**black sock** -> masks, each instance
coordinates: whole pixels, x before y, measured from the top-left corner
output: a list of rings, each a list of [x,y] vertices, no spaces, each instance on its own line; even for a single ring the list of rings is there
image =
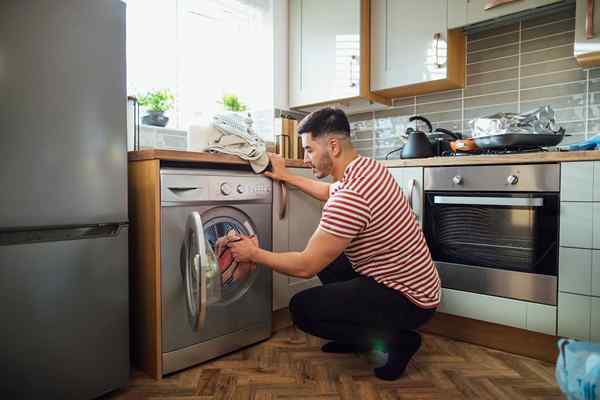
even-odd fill
[[[417,352],[421,345],[421,338],[419,334],[415,332],[405,332],[398,341],[389,344],[388,357],[388,361],[384,366],[374,369],[374,372],[377,377],[384,380],[393,380],[397,379],[401,376],[413,355]]]
[[[369,351],[369,347],[365,345],[361,345],[357,344],[340,342],[336,341],[332,341],[325,344],[321,347],[321,350],[326,353],[357,353]]]

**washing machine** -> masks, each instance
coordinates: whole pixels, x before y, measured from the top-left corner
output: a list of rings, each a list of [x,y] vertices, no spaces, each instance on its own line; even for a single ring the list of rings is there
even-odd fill
[[[160,172],[161,178],[161,232],[162,372],[168,374],[236,350],[269,337],[271,333],[272,303],[272,270],[260,265],[254,269],[251,265],[235,262],[222,243],[227,234],[256,236],[261,248],[271,250],[272,240],[272,183],[270,179],[244,171],[163,168]]]

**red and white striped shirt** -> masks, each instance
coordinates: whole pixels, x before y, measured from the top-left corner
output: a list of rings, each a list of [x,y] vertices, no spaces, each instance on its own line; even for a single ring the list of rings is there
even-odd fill
[[[342,180],[331,185],[329,198],[324,207],[319,228],[334,235],[352,239],[345,252],[353,267],[358,273],[372,278],[386,286],[399,291],[421,308],[434,308],[440,303],[441,291],[440,280],[422,231],[415,218],[400,188],[388,170],[380,162],[360,156],[347,166]]]

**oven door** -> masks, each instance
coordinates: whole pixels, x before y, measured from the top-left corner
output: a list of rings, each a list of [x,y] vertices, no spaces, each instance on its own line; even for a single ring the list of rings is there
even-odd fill
[[[538,302],[548,304],[556,304],[556,293],[558,258],[559,193],[426,192],[427,203],[424,229],[428,244],[441,276],[444,287]]]

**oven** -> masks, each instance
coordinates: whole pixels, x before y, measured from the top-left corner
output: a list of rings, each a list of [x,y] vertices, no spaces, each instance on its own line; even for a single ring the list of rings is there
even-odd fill
[[[531,165],[513,165],[442,167],[426,168],[424,177],[425,203],[424,233],[440,275],[443,287],[459,290],[553,305],[557,305],[557,282],[558,268],[560,200],[560,164],[535,164]]]

